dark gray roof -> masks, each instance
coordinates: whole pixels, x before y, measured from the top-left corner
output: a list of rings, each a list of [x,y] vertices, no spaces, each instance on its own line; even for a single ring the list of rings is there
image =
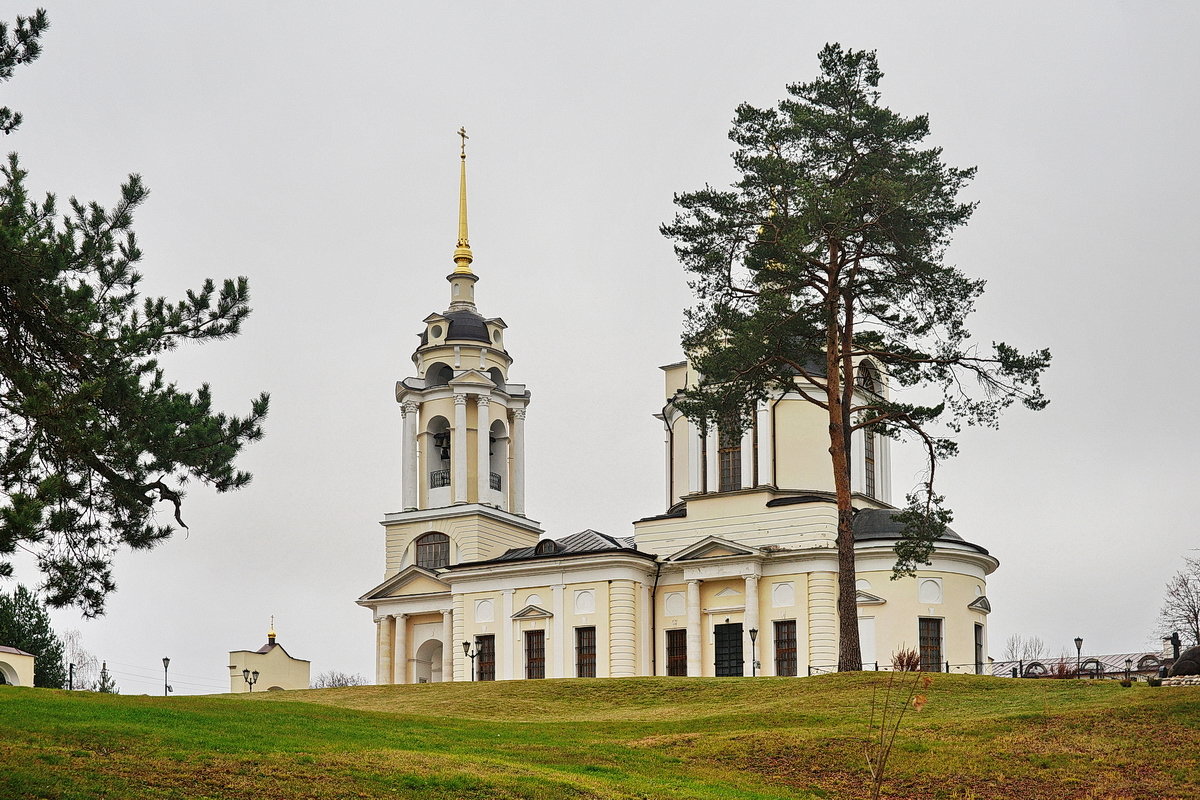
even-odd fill
[[[895,510],[887,509],[868,509],[864,508],[857,511],[854,517],[854,541],[881,540],[894,540],[902,537],[903,524],[894,519]],[[951,529],[947,528],[940,539],[960,543],[972,548],[984,554],[989,554],[985,548],[966,541]]]
[[[539,544],[545,552],[538,552],[538,546],[510,549],[498,557],[482,563],[506,562],[535,559],[560,557],[566,555],[588,554],[609,551],[636,551],[636,545],[633,537],[614,537],[588,529],[559,539],[544,539]],[[545,542],[553,542],[553,547],[547,547]],[[647,552],[646,556],[652,558]]]
[[[469,340],[490,343],[491,339],[484,318],[476,312],[462,310],[447,312],[443,315],[448,321],[447,341],[456,340]],[[428,343],[427,333],[423,331],[420,337],[422,346]]]

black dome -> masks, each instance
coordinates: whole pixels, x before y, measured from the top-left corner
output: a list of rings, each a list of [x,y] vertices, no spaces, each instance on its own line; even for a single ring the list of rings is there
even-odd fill
[[[448,330],[445,341],[458,340],[466,340],[492,343],[484,318],[476,312],[462,310],[448,312],[443,315],[448,321]],[[420,337],[422,345],[428,344],[427,332],[423,332]]]

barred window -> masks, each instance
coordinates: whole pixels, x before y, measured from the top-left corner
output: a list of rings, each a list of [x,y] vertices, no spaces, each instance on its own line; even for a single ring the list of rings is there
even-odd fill
[[[545,630],[531,630],[524,633],[526,664],[526,679],[540,679],[545,678]]]
[[[687,676],[687,634],[686,629],[672,629],[666,631],[667,659],[667,676]]]
[[[577,677],[596,677],[596,627],[581,627],[576,629],[576,671]]]
[[[774,622],[775,660],[775,675],[780,676],[797,676],[797,653],[796,620],[779,620]]]
[[[440,568],[448,565],[450,556],[449,537],[443,533],[432,532],[423,535],[416,540],[416,562],[419,567],[430,569]]]
[[[942,620],[938,618],[919,618],[919,638],[921,669],[928,672],[941,671],[943,659],[942,650]]]
[[[475,641],[478,663],[477,680],[482,681],[496,681],[496,662],[495,635],[482,635],[476,637]]]

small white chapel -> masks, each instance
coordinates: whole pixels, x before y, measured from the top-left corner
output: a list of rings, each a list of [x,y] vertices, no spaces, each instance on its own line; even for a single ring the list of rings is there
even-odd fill
[[[632,535],[614,536],[591,530],[551,537],[526,513],[524,428],[531,392],[509,376],[513,358],[505,346],[505,321],[478,312],[467,220],[465,132],[461,131],[460,202],[448,307],[425,318],[411,376],[396,383],[395,396],[403,417],[402,509],[385,515],[384,580],[356,601],[371,611],[376,626],[377,684],[618,676],[802,676],[837,670],[836,509],[824,411],[788,391],[760,404],[749,430],[702,434],[672,403],[698,377],[686,360],[664,366],[665,479],[663,510],[634,521]],[[924,670],[986,673],[988,654],[986,579],[1000,564],[988,551],[950,531],[940,540],[929,565],[910,578],[890,580],[901,526],[892,518],[889,439],[858,432],[852,444],[858,624],[864,669],[886,668],[897,650],[917,650]],[[865,360],[857,365],[857,392],[887,395],[889,379],[879,366]]]

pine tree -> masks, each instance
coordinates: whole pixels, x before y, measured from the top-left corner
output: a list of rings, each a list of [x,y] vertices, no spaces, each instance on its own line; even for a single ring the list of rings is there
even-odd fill
[[[63,644],[52,628],[50,618],[45,606],[34,593],[19,584],[11,594],[0,593],[0,645],[18,648],[35,656],[35,686],[49,688],[65,688],[67,680]]]
[[[190,393],[167,381],[157,357],[185,342],[234,337],[250,310],[247,279],[225,280],[219,291],[210,279],[179,302],[141,296],[135,264],[142,258],[132,226],[134,211],[148,196],[139,176],[132,175],[111,210],[72,199],[61,218],[53,194],[38,203],[25,190],[25,175],[14,153],[3,168],[0,189],[0,576],[13,573],[5,558],[19,548],[36,554],[50,605],[76,604],[87,617],[102,613],[105,596],[115,588],[110,563],[117,548],[148,549],[173,534],[174,528],[155,522],[155,505],[164,501],[173,507],[175,523],[182,526],[183,483],[194,480],[223,492],[245,487],[252,476],[235,468],[234,459],[246,443],[260,438],[269,400],[265,392],[252,402],[244,418],[215,412],[207,383]],[[19,20],[13,35],[0,28],[0,81],[37,54],[37,37],[48,25],[41,10],[30,20]],[[15,127],[21,115],[10,112],[0,119]]]
[[[926,116],[906,118],[879,104],[881,74],[874,52],[852,51],[832,43],[820,52],[821,75],[811,82],[788,86],[789,97],[772,109],[739,105],[730,137],[738,147],[732,157],[741,177],[728,192],[709,187],[674,198],[681,211],[662,229],[692,277],[698,303],[690,312],[683,344],[703,380],[676,404],[701,426],[748,424],[750,407],[777,391],[797,393],[827,412],[838,513],[839,670],[861,668],[856,618],[850,443],[854,431],[920,441],[928,460],[927,480],[908,497],[908,507],[899,516],[907,528],[897,550],[896,576],[912,573],[929,555],[951,516],[934,490],[935,465],[957,451],[951,435],[962,424],[996,425],[999,413],[1016,400],[1035,410],[1047,405],[1038,382],[1051,357],[1045,349],[1026,356],[1002,342],[985,354],[974,345],[964,322],[985,285],[942,260],[952,232],[967,221],[975,207],[957,198],[975,170],[945,166],[939,148],[921,148],[930,128]],[[934,387],[944,399],[937,404],[909,404],[856,390],[856,370],[863,359],[871,359],[895,388]],[[981,387],[977,397],[965,388],[971,382]]]
[[[102,664],[98,680],[93,685],[93,691],[101,693],[119,694],[119,690],[114,680],[109,672],[108,673],[106,662],[102,662]]]

